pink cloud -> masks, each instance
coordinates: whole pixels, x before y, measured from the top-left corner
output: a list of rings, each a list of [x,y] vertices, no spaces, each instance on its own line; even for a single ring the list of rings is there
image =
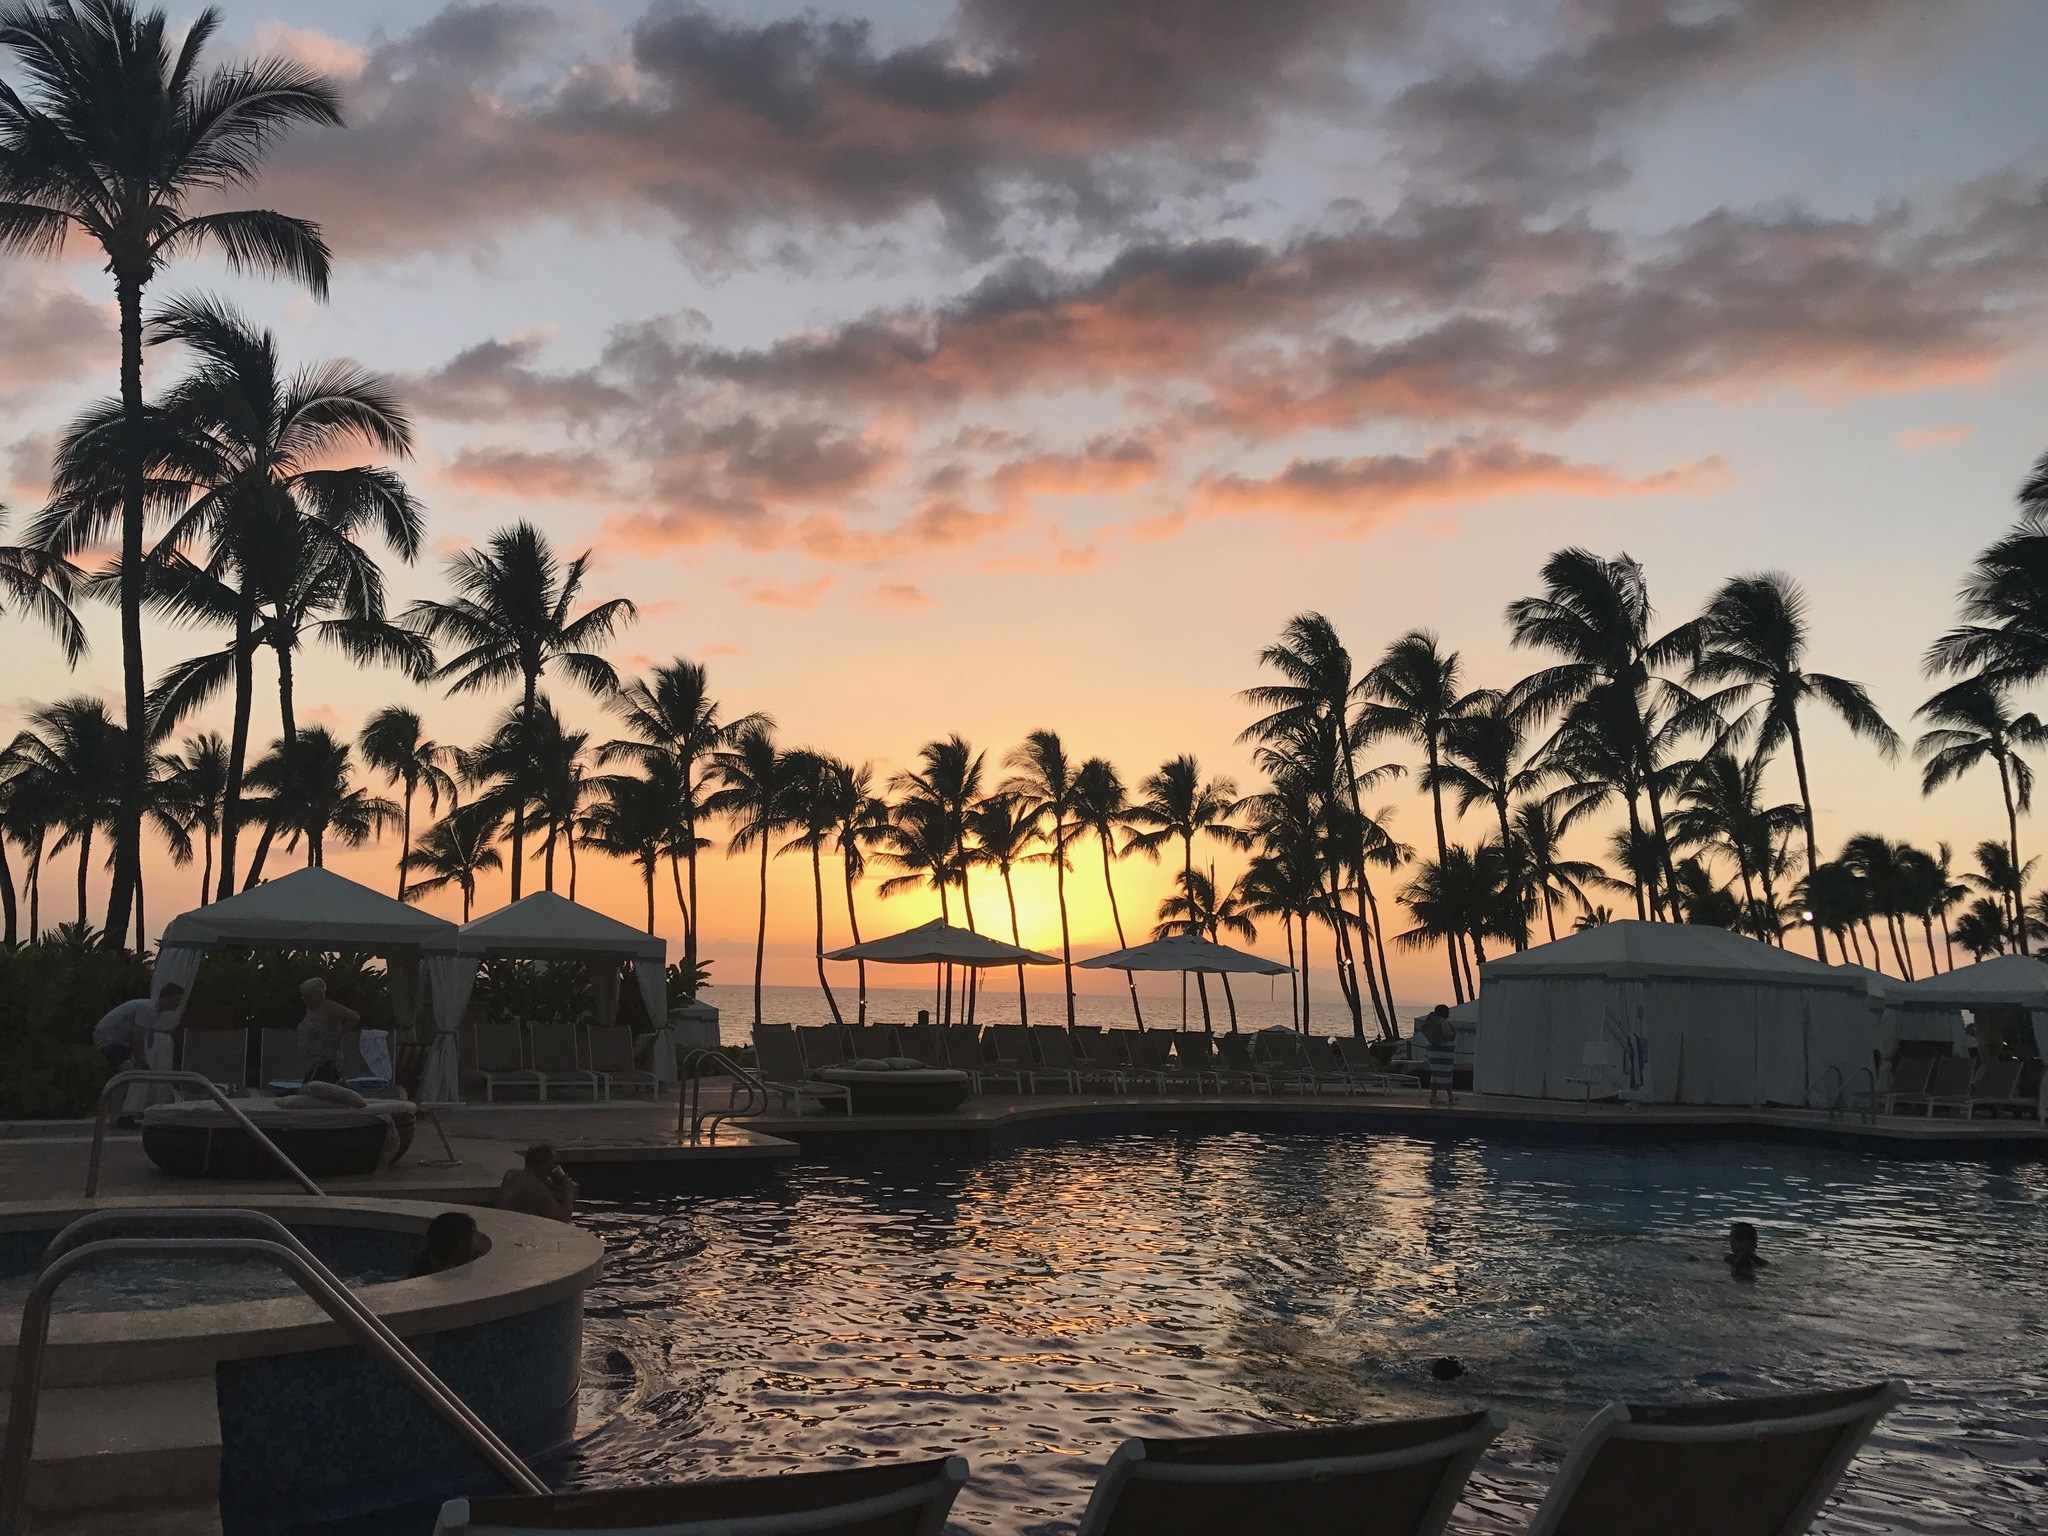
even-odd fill
[[[734,584],[750,601],[763,606],[794,610],[806,610],[814,606],[834,582],[830,573],[803,581],[787,583],[768,579],[741,578]]]
[[[903,583],[884,583],[875,587],[873,596],[880,606],[901,609],[922,609],[931,606],[931,600],[922,588],[913,584]]]
[[[1958,444],[1967,440],[1975,434],[1975,426],[1967,424],[1945,424],[1921,428],[1904,429],[1897,435],[1896,446],[1903,451],[1912,452]]]

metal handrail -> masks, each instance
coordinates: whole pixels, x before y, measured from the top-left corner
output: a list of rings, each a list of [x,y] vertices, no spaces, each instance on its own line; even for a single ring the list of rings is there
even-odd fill
[[[23,1306],[4,1442],[0,1442],[0,1536],[26,1536],[34,1438],[52,1306],[56,1289],[73,1273],[95,1262],[126,1257],[238,1257],[265,1260],[285,1272],[329,1317],[389,1367],[517,1489],[526,1493],[546,1494],[549,1488],[467,1408],[452,1406],[453,1395],[388,1328],[366,1325],[358,1301],[316,1260],[309,1263],[301,1244],[286,1245],[267,1238],[187,1238],[173,1239],[115,1238],[88,1242],[58,1254],[39,1274]]]
[[[199,1207],[125,1208],[87,1213],[71,1222],[49,1242],[38,1265],[38,1273],[66,1253],[93,1241],[95,1233],[108,1229],[139,1228],[175,1228],[195,1223],[216,1228],[243,1228],[290,1249],[323,1281],[331,1286],[362,1327],[380,1336],[391,1349],[408,1358],[440,1401],[442,1411],[466,1420],[472,1437],[479,1437],[498,1448],[486,1454],[520,1465],[518,1457],[472,1409],[428,1368],[394,1331],[294,1233],[274,1216],[247,1207]]]
[[[94,1132],[87,1173],[85,1196],[93,1199],[97,1194],[106,1131],[107,1109],[113,1095],[139,1083],[201,1088],[240,1125],[301,1188],[311,1195],[324,1197],[325,1191],[306,1174],[204,1073],[151,1069],[137,1069],[117,1073],[104,1084],[96,1110]]]
[[[1870,1091],[1866,1106],[1859,1115],[1867,1123],[1875,1123],[1878,1092],[1876,1073],[1872,1067],[1861,1066],[1845,1074],[1839,1064],[1833,1064],[1826,1068],[1815,1086],[1823,1098],[1832,1119],[1838,1119],[1848,1114],[1854,1084],[1858,1079],[1867,1077],[1870,1081]],[[1833,1099],[1827,1099],[1826,1090],[1831,1076],[1836,1084]]]
[[[677,1131],[695,1145],[703,1139],[707,1122],[710,1136],[715,1139],[719,1122],[729,1118],[766,1112],[770,1101],[769,1091],[762,1081],[719,1049],[698,1045],[687,1052],[677,1067],[683,1086],[679,1098]],[[724,1111],[706,1111],[701,1108],[702,1066],[714,1067],[746,1088],[744,1107],[735,1108],[730,1098]]]

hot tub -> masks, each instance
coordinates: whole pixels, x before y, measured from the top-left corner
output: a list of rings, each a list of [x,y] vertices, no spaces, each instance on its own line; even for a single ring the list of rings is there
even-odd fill
[[[217,1487],[223,1536],[273,1536],[300,1529],[427,1532],[440,1500],[464,1492],[503,1491],[498,1477],[410,1389],[277,1273],[238,1263],[208,1275],[190,1261],[123,1262],[119,1270],[80,1272],[59,1291],[45,1365],[46,1415],[69,1389],[106,1388],[110,1402],[180,1389],[195,1418],[210,1410],[218,1423],[183,1427]],[[470,1207],[488,1251],[461,1268],[423,1279],[403,1279],[430,1220],[447,1206],[424,1202],[276,1196],[236,1203],[280,1218],[521,1455],[533,1461],[565,1447],[574,1429],[579,1384],[584,1290],[597,1276],[602,1244],[570,1224]],[[22,1295],[44,1245],[88,1204],[42,1202],[0,1206],[0,1371],[11,1372]],[[175,1475],[133,1448],[108,1458],[96,1478],[73,1471],[67,1484],[102,1508],[152,1510],[177,1501],[154,1485]],[[118,1202],[123,1206],[190,1206],[188,1195]]]

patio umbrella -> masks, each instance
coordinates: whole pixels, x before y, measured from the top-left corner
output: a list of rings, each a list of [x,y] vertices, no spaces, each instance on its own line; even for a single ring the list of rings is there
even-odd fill
[[[1078,967],[1141,971],[1216,974],[1253,974],[1275,976],[1292,971],[1287,965],[1191,934],[1178,934],[1077,962]],[[1183,981],[1182,1028],[1186,1027],[1186,995]]]
[[[939,966],[960,966],[973,969],[1022,965],[1054,965],[1060,963],[1053,957],[952,926],[940,919],[901,933],[867,941],[828,953],[824,958],[835,961],[858,960],[888,964],[933,964]]]

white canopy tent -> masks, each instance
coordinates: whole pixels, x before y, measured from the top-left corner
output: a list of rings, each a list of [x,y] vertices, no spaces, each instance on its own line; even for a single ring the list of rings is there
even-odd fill
[[[1888,993],[1887,1026],[1898,1030],[1900,1038],[1948,1038],[1956,1053],[1966,1053],[1974,1042],[1962,1028],[1961,1014],[1965,1009],[1975,1016],[1988,1008],[2015,1008],[2027,1011],[2037,1047],[2048,1042],[2048,964],[2032,956],[2007,954],[1912,982],[1893,982]],[[1975,1042],[1981,1050],[1987,1031],[1979,1027]],[[1953,1035],[1935,1036],[1935,1030],[1948,1028],[1952,1021]]]
[[[383,956],[387,962],[396,1017],[400,1028],[411,1028],[416,1010],[417,978],[424,958],[438,1018],[443,1016],[445,982],[436,975],[435,959],[453,957],[457,926],[323,868],[308,867],[178,916],[164,930],[151,980],[152,993],[173,982],[190,990],[206,951],[219,948],[294,949],[325,951],[359,950]]]
[[[1804,1104],[1833,1099],[1843,1080],[1872,1065],[1880,1037],[1864,980],[1820,963],[1711,926],[1615,922],[1484,965],[1473,1086],[1480,1092],[1567,1099],[1615,1092],[1643,1102],[1708,1104]]]
[[[666,941],[552,892],[540,891],[464,925],[459,931],[455,953],[429,960],[429,972],[441,967],[448,973],[447,994],[460,1004],[446,1015],[439,1010],[440,989],[436,990],[437,1037],[427,1080],[441,1088],[439,1069],[445,1066],[447,1097],[454,1099],[458,1086],[457,1030],[483,960],[492,956],[545,960],[600,961],[594,971],[600,1022],[610,1023],[617,1015],[618,963],[630,962],[643,1005],[654,1027],[653,1069],[658,1083],[676,1080],[674,1040],[667,1010]]]
[[[1960,1006],[1942,1002],[1909,1007],[1901,1001],[1901,990],[1915,985],[1870,968],[1846,962],[1835,967],[1864,981],[1870,1005],[1880,1016],[1880,1048],[1889,1059],[1903,1041],[1939,1044],[1958,1054],[1967,1054],[1972,1044]]]

